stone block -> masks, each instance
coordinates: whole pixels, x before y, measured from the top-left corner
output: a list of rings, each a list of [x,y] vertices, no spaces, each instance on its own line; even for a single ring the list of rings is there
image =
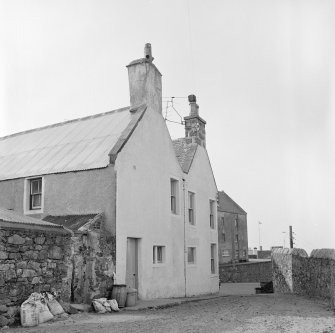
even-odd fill
[[[47,259],[48,257],[48,252],[45,250],[41,250],[38,254],[38,259],[40,260]]]
[[[13,279],[17,277],[16,272],[14,269],[8,269],[10,270],[6,271],[5,279],[8,281],[9,280]]]
[[[9,244],[13,244],[18,245],[24,244],[26,240],[22,237],[16,234],[12,235],[14,236],[9,237],[7,241],[8,241]]]
[[[8,258],[8,253],[4,251],[0,251],[0,260],[4,260]]]
[[[39,245],[43,245],[45,242],[45,237],[41,236],[37,237],[34,239],[34,241],[35,243]]]
[[[0,264],[0,271],[8,271],[10,268],[10,264]]]
[[[0,313],[7,313],[7,306],[5,305],[0,305]]]
[[[20,260],[21,258],[21,254],[19,253],[9,253],[8,257],[9,259]]]
[[[63,255],[63,252],[61,248],[57,246],[52,246],[49,250],[49,257],[53,259],[62,259]]]
[[[36,272],[34,270],[30,269],[24,269],[22,274],[22,278],[30,277],[34,277],[36,276]]]
[[[39,271],[40,269],[40,263],[33,261],[29,261],[27,264],[27,268],[30,269],[34,269],[35,271]]]
[[[31,282],[31,284],[37,284],[41,283],[42,279],[42,277],[34,277]]]
[[[21,261],[17,263],[16,267],[19,269],[23,269],[27,268],[27,262],[25,261]]]
[[[0,327],[1,327],[5,326],[9,324],[9,318],[8,320],[5,316],[1,315],[0,316]]]

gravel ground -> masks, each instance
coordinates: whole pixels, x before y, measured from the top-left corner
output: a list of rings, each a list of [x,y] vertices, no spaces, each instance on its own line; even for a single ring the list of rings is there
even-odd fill
[[[135,311],[134,312],[124,311],[119,313],[99,315],[90,313],[84,313],[70,316],[68,320],[42,324],[34,328],[10,328],[8,333],[57,333],[74,333],[95,332],[99,333],[110,332],[124,333],[129,332],[157,332],[161,333],[168,332],[217,332],[246,333],[274,333],[278,332],[303,333],[335,333],[335,319],[334,312],[323,302],[293,295],[282,295],[271,294],[267,295],[237,296],[229,296],[208,300],[188,303],[164,309]]]

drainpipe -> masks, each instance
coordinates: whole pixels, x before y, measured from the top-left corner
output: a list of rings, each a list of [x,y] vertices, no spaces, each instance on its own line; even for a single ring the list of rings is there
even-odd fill
[[[185,179],[181,179],[183,180],[183,198],[184,222],[184,231],[183,229],[184,235],[184,290],[185,298],[187,295],[187,285],[186,268],[186,255],[187,251],[186,244],[186,200],[185,196],[186,194],[185,183]]]

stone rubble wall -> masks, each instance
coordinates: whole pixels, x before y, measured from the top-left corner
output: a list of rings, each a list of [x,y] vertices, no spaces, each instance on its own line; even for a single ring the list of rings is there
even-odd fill
[[[71,254],[71,232],[63,230],[62,233],[52,229],[30,229],[29,227],[22,229],[9,229],[1,228],[0,233],[0,326],[10,325],[19,320],[19,312],[20,306],[29,296],[33,292],[55,291],[59,293],[62,300],[69,301],[71,290],[72,261],[70,260]]]
[[[74,271],[71,289],[72,301],[76,303],[85,303],[90,304],[93,298],[108,297],[114,283],[115,261],[114,263],[115,254],[114,250],[115,246],[115,237],[109,236],[107,232],[105,232],[99,228],[95,229],[93,228],[84,234],[76,233],[72,240],[74,251],[73,261]]]
[[[231,282],[240,283],[263,282],[268,282],[272,280],[272,264],[270,260],[269,261],[253,262],[248,262],[232,264],[223,264],[219,265],[220,282],[223,283]]]
[[[323,249],[313,250],[309,258],[305,250],[301,249],[274,249],[272,253],[273,279],[275,293],[292,293],[306,295],[313,297],[320,297],[329,300],[332,306],[335,307],[335,249]]]

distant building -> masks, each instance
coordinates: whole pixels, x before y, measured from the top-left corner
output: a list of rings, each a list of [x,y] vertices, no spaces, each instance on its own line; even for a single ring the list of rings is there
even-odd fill
[[[219,203],[218,204],[218,233],[219,255],[219,264],[231,262],[248,261],[248,245],[247,222],[247,213],[233,200],[222,190],[218,194]]]

